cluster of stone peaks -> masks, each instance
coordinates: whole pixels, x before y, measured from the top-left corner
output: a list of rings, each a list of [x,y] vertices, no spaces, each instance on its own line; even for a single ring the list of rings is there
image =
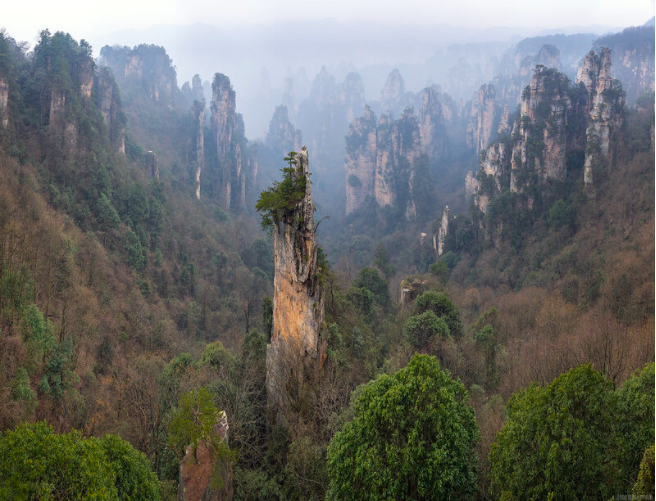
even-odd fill
[[[568,78],[557,70],[538,65],[522,94],[519,115],[515,117],[511,134],[481,150],[481,168],[478,176],[468,175],[466,181],[466,194],[476,193],[476,203],[484,213],[492,196],[502,191],[521,192],[532,184],[545,182],[549,180],[564,181],[568,174],[567,158],[569,152],[585,152],[584,179],[586,185],[592,185],[594,166],[608,160],[611,154],[610,141],[613,133],[621,125],[624,114],[624,95],[620,82],[611,78],[611,53],[609,49],[602,49],[600,54],[589,52],[578,72],[575,85],[571,86]]]

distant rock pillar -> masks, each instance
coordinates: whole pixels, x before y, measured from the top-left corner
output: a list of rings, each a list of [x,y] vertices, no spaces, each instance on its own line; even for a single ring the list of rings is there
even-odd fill
[[[157,156],[153,151],[149,151],[147,158],[147,164],[148,170],[152,177],[159,180],[159,171],[158,160]]]

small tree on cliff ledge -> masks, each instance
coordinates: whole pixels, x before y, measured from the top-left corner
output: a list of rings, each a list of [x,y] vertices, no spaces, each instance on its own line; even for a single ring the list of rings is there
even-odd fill
[[[284,176],[282,181],[275,181],[271,187],[261,193],[255,208],[260,213],[262,226],[264,230],[272,231],[275,224],[283,220],[289,219],[296,205],[305,197],[307,180],[305,175],[299,171],[295,157],[297,152],[291,151],[283,160],[288,162],[288,166],[282,169]]]

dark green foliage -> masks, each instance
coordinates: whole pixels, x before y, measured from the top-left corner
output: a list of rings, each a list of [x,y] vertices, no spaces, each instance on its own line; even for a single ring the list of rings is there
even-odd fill
[[[179,453],[181,458],[184,454],[186,447],[190,445],[195,456],[200,442],[203,442],[208,448],[213,458],[218,454],[220,445],[220,438],[214,430],[220,419],[221,412],[213,402],[212,395],[206,388],[197,388],[188,393],[181,395],[177,406],[173,411],[168,425],[169,439],[172,448]]]
[[[365,287],[351,287],[346,292],[346,299],[350,302],[366,317],[371,315],[373,311],[375,300],[375,294]]]
[[[623,438],[624,449],[621,462],[623,481],[629,483],[634,480],[638,469],[641,455],[647,447],[655,442],[654,427],[655,396],[654,389],[655,376],[654,363],[650,363],[640,371],[636,371],[632,377],[625,382],[617,392],[618,402],[617,425],[619,433]]]
[[[433,338],[439,337],[446,340],[450,335],[449,328],[444,319],[437,317],[433,311],[428,310],[421,314],[410,317],[404,326],[404,332],[412,347],[416,350],[422,350],[426,349],[427,345],[433,341]]]
[[[654,499],[655,495],[655,491],[654,487],[656,478],[655,473],[654,444],[645,450],[640,466],[638,477],[632,491],[634,499]]]
[[[559,377],[547,387],[532,385],[510,399],[507,406],[508,419],[490,452],[491,474],[491,493],[496,497],[510,497],[520,499],[608,499],[618,492],[628,492],[637,474],[640,455],[654,440],[653,422],[654,416],[653,363],[643,371],[644,379],[637,375],[618,392],[614,392],[611,383],[588,365],[578,367]],[[624,418],[626,411],[635,413]]]
[[[327,451],[327,465],[330,484],[328,499],[350,500],[439,499],[466,499],[476,492],[476,460],[473,449],[480,437],[467,392],[461,383],[453,380],[448,371],[442,370],[434,356],[415,355],[407,367],[392,375],[383,375],[366,385],[355,403],[354,417],[331,441]]]
[[[290,164],[281,170],[284,176],[282,181],[275,181],[271,187],[261,193],[259,198],[255,206],[256,210],[261,213],[261,223],[264,230],[271,230],[274,225],[282,221],[287,221],[298,203],[305,197],[307,180],[304,174],[295,167],[296,161],[294,158],[295,152],[290,152],[284,160]]]
[[[108,232],[112,231],[120,226],[120,217],[105,194],[103,193],[98,200],[95,213],[98,227],[101,231]]]
[[[144,454],[134,449],[129,443],[114,435],[105,435],[99,442],[110,464],[116,475],[116,485],[119,500],[159,500],[159,484],[156,476],[152,470],[149,462]]]
[[[387,280],[394,276],[396,269],[390,260],[390,256],[389,252],[384,244],[381,241],[376,247],[374,253],[374,266],[380,270],[383,274]]]
[[[159,485],[144,455],[136,451],[126,442],[109,434],[102,439],[84,438],[76,431],[61,435],[55,434],[51,427],[44,422],[32,424],[21,424],[15,430],[4,432],[0,438],[0,496],[4,499],[68,499],[123,500],[132,499],[159,500]]]
[[[270,342],[272,334],[273,328],[273,301],[271,297],[265,296],[262,299],[262,307],[263,323],[263,327],[267,342]]]
[[[574,223],[575,217],[575,213],[573,209],[565,200],[559,199],[554,204],[549,210],[548,221],[550,227],[557,230],[564,226],[568,226]]]
[[[379,272],[374,268],[367,267],[360,270],[353,282],[352,286],[355,288],[365,288],[373,293],[376,303],[382,306],[387,306],[390,302],[389,292],[387,283],[384,278],[380,276]]]
[[[457,337],[461,336],[463,332],[462,323],[460,317],[460,312],[450,299],[444,293],[432,292],[425,292],[417,297],[414,302],[414,314],[418,315],[430,310],[438,317],[444,319],[448,326],[451,335]]]

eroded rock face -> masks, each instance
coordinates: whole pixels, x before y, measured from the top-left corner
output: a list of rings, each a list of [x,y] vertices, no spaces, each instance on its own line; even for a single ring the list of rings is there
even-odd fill
[[[452,109],[447,106],[443,107],[439,99],[438,89],[434,86],[423,89],[420,94],[421,104],[419,115],[419,122],[422,153],[426,153],[431,160],[439,159],[445,153],[446,145],[446,132],[445,123],[452,122],[454,113]]]
[[[543,183],[549,180],[564,181],[567,175],[567,153],[585,153],[584,182],[588,186],[593,184],[593,172],[595,164],[610,160],[613,133],[621,126],[624,117],[625,99],[621,84],[611,77],[611,51],[605,47],[598,55],[592,52],[587,55],[578,71],[576,85],[571,88],[565,75],[553,69],[537,66],[534,74],[522,95],[520,115],[514,122],[511,137],[502,137],[500,141],[489,146],[485,154],[481,156],[480,170],[477,184],[469,174],[466,181],[466,192],[477,190],[476,204],[484,212],[492,197],[505,190],[517,193],[523,193],[534,173],[538,175],[538,182]],[[534,201],[530,196],[524,200],[527,208],[531,209]]]
[[[96,78],[97,94],[97,105],[101,112],[107,126],[110,142],[115,150],[122,154],[125,154],[125,126],[122,117],[120,100],[118,90],[115,84],[114,79],[109,68],[101,67],[98,71]]]
[[[478,193],[479,183],[475,176],[475,175],[472,171],[468,171],[465,180],[465,194],[466,202],[471,202],[472,198]]]
[[[402,77],[398,69],[394,69],[389,75],[385,85],[381,92],[380,98],[380,102],[384,111],[387,112],[393,111],[401,105],[406,93],[404,82]]]
[[[216,464],[216,459],[212,458],[210,450],[204,441],[200,441],[195,456],[190,445],[180,465],[177,501],[232,501],[234,494],[232,473],[229,461],[225,464]],[[228,442],[228,421],[226,416],[223,412],[219,422],[214,430],[224,444]],[[217,474],[219,478],[213,478]]]
[[[555,179],[561,181],[566,178],[566,168],[565,157],[567,141],[567,126],[568,114],[572,109],[572,105],[568,91],[568,81],[565,75],[554,70],[543,67],[537,66],[534,74],[527,89],[522,96],[521,107],[521,119],[519,127],[520,140],[516,143],[513,152],[513,164],[518,152],[524,165],[528,161],[535,169],[542,179]],[[539,145],[540,141],[544,144],[543,148],[530,148],[530,140]],[[513,169],[520,168],[514,164]]]
[[[470,116],[467,131],[466,141],[469,148],[474,149],[477,153],[486,148],[490,142],[494,128],[497,113],[496,104],[496,88],[491,84],[484,84],[475,95],[473,98]]]
[[[148,151],[147,158],[147,162],[148,170],[151,176],[155,179],[159,179],[159,168],[158,159],[156,153],[152,151]]]
[[[211,120],[214,139],[216,146],[219,165],[219,184],[218,191],[220,195],[220,202],[224,209],[231,210],[233,195],[233,188],[237,188],[241,200],[241,186],[242,182],[241,175],[241,148],[237,148],[236,132],[240,129],[236,112],[236,94],[231,85],[230,80],[227,76],[217,73],[212,84]],[[237,187],[233,187],[233,183],[237,183]]]
[[[273,151],[286,153],[290,151],[299,151],[302,143],[302,135],[301,131],[296,129],[290,121],[287,107],[283,105],[277,106],[271,119],[265,143]]]
[[[406,218],[412,218],[417,214],[412,195],[416,163],[422,153],[420,125],[411,108],[407,109],[399,120],[394,120],[387,114],[382,115],[376,125],[375,113],[367,106],[364,116],[354,121],[347,137],[347,151],[345,165],[346,175],[347,215],[361,206],[368,196],[373,196],[378,206],[398,207],[402,202]]]
[[[135,90],[145,93],[151,100],[171,109],[179,103],[180,92],[177,86],[177,74],[170,58],[163,47],[142,44],[133,48],[114,46],[104,46],[101,50],[100,57],[98,61],[100,65],[110,67],[118,80],[129,85]]]
[[[368,196],[374,196],[374,186],[377,162],[377,130],[376,117],[370,108],[366,106],[364,116],[357,119],[351,124],[347,140],[345,168],[346,172],[346,213],[350,214],[362,205]]]
[[[4,129],[8,128],[9,122],[9,86],[7,81],[4,77],[0,76],[0,126]]]
[[[268,403],[278,414],[279,420],[284,423],[285,411],[296,396],[287,390],[294,385],[294,381],[303,378],[305,371],[320,367],[323,360],[325,347],[321,341],[320,330],[324,321],[324,310],[323,297],[318,278],[320,271],[317,259],[317,246],[315,237],[314,208],[311,185],[308,180],[304,197],[283,221],[276,222],[274,232],[274,259],[275,263],[273,313],[273,328],[271,342],[267,346],[267,387]],[[304,176],[309,180],[308,151],[304,146],[296,156],[297,163],[295,177]]]
[[[377,150],[377,159],[374,194],[376,201],[380,207],[389,206],[395,207],[401,190],[408,186],[407,192],[411,193],[415,163],[421,154],[421,145],[419,127],[417,120],[411,110],[407,109],[399,120],[392,121],[390,117],[386,115],[381,116],[378,127]],[[414,205],[411,197],[408,197],[406,212],[406,217],[414,215]]]
[[[620,127],[623,120],[624,96],[621,85],[611,77],[611,50],[603,47],[599,56],[592,51],[586,56],[577,74],[577,83],[582,83],[588,93],[587,110],[589,114],[586,135],[587,144],[584,167],[584,181],[586,185],[593,185],[593,168],[595,164],[603,159],[610,159],[610,140],[612,133]]]
[[[65,106],[65,91],[59,87],[53,86],[51,91],[49,117],[49,127],[51,135],[60,134],[63,130],[64,126]]]
[[[654,91],[655,77],[655,37],[654,26],[627,27],[623,32],[609,35],[597,40],[594,49],[599,54],[602,48],[606,47],[612,50],[614,63],[611,68],[611,76],[621,81],[623,89],[625,90],[627,103],[633,105],[636,99],[642,95]]]
[[[80,94],[84,103],[89,102],[91,96],[94,80],[94,62],[89,58],[81,61],[80,66],[79,74],[80,78]]]
[[[204,129],[205,103],[204,99],[199,100],[201,101],[195,100],[191,110],[195,130],[196,148],[196,160],[195,185],[195,194],[197,199],[200,199],[201,185],[200,178],[204,165]]]
[[[438,258],[443,254],[444,250],[445,239],[448,234],[448,225],[449,209],[448,204],[444,209],[443,213],[440,226],[437,233],[433,238],[433,247],[435,251]]]

